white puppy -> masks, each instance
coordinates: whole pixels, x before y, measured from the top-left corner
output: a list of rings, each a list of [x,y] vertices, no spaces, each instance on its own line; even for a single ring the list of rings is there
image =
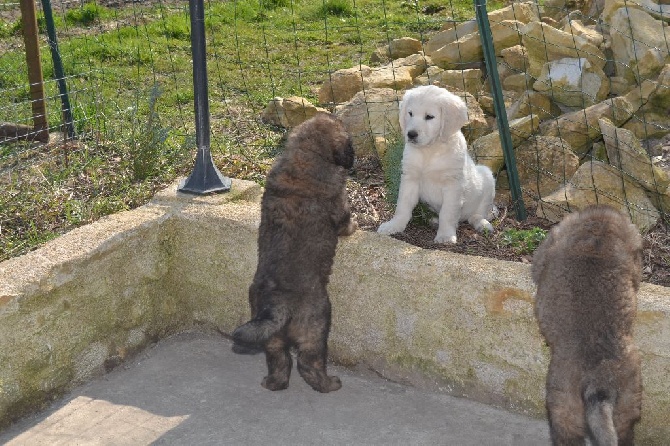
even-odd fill
[[[476,165],[467,152],[467,143],[460,129],[468,122],[467,107],[462,99],[443,88],[431,85],[413,88],[405,93],[400,108],[399,123],[405,142],[402,161],[402,172],[396,211],[393,218],[379,227],[378,233],[391,234],[403,231],[411,218],[413,210],[420,200],[428,204],[438,215],[438,228],[435,243],[457,243],[456,229],[459,221],[467,220],[477,231],[494,230],[489,221],[492,215],[495,192],[495,183],[491,170],[484,165]]]

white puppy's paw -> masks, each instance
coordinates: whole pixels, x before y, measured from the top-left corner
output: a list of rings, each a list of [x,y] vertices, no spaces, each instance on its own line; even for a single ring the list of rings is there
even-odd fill
[[[436,243],[445,244],[456,244],[457,242],[457,236],[455,235],[450,236],[444,235],[437,235],[434,240]]]
[[[490,233],[491,233],[495,230],[494,229],[492,225],[489,221],[485,219],[482,219],[478,221],[473,225],[478,232],[482,232],[486,231]]]
[[[436,243],[445,244],[456,244],[457,242],[457,237],[455,233],[446,233],[442,234],[438,232],[434,240]]]
[[[404,231],[406,225],[399,224],[398,222],[393,219],[389,221],[381,224],[378,229],[377,232],[381,234],[385,234],[388,235],[398,233]]]

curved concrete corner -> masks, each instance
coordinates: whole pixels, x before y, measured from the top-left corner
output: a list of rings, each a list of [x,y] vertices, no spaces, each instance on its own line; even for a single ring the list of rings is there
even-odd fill
[[[168,334],[191,328],[216,329],[226,333],[248,318],[247,290],[255,270],[260,188],[252,183],[234,180],[232,193],[204,197],[179,194],[175,185],[158,194],[150,204],[136,210],[117,214],[73,231],[24,256],[0,263],[0,426],[47,404],[52,398],[118,364],[129,354]],[[537,416],[544,416],[544,382],[549,352],[542,342],[532,311],[534,289],[528,265],[417,248],[385,236],[361,231],[341,240],[329,289],[334,309],[329,351],[333,360],[344,365],[368,367],[391,379],[426,386]],[[664,444],[670,436],[667,420],[670,402],[670,289],[644,283],[640,291],[636,338],[643,355],[644,401],[642,422],[636,430],[640,444]]]

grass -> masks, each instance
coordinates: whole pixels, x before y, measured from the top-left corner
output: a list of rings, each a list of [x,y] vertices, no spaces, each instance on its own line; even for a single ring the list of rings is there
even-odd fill
[[[85,3],[78,8],[69,9],[65,14],[65,20],[67,24],[75,26],[81,26],[86,27],[105,19],[111,18],[113,14],[109,9],[103,6],[99,5],[92,1]]]
[[[190,29],[187,1],[166,0],[143,3],[123,3],[121,7],[105,7],[93,1],[82,3],[53,2],[55,23],[79,140],[41,145],[25,142],[0,144],[0,261],[25,252],[60,234],[105,215],[144,204],[158,189],[191,172],[195,150]],[[262,183],[286,131],[260,123],[261,112],[272,97],[298,95],[316,102],[318,87],[331,71],[368,63],[375,48],[388,43],[391,39],[408,36],[426,41],[448,18],[462,20],[474,17],[472,1],[453,2],[438,14],[426,14],[422,10],[440,10],[441,2],[366,0],[240,0],[205,3],[211,128],[211,147],[215,162],[224,175]],[[31,125],[30,95],[26,75],[21,24],[15,2],[0,0],[0,112],[4,121]],[[55,132],[61,119],[60,102],[48,47],[43,43],[41,54],[49,123]],[[44,18],[40,12],[37,22],[44,33]],[[502,5],[489,3],[489,10]]]

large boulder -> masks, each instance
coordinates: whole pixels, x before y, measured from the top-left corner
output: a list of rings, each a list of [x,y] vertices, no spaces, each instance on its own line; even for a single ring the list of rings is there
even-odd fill
[[[505,21],[517,21],[525,24],[539,19],[537,7],[534,2],[516,2],[508,6],[488,13],[488,17],[491,27],[498,23]],[[478,25],[476,20],[472,20],[463,22],[437,33],[425,44],[424,48],[427,54],[432,56],[437,51],[444,46],[460,39],[467,35],[475,33],[478,35]],[[501,49],[496,47],[497,51]]]
[[[472,150],[474,158],[478,164],[482,164],[487,166],[495,173],[499,172],[502,168],[504,164],[504,155],[499,133],[495,131],[476,139],[472,144]],[[508,122],[513,146],[517,146],[530,137],[537,129],[539,122],[539,116],[528,116]]]
[[[597,30],[594,26],[585,26],[581,20],[568,20],[565,25],[563,31],[584,38],[588,42],[597,47],[599,47],[603,44],[604,38],[602,33]]]
[[[547,136],[559,136],[568,141],[575,152],[580,156],[586,154],[591,148],[592,143],[601,137],[601,132],[598,121],[601,117],[608,117],[616,126],[620,126],[627,121],[660,90],[667,89],[656,82],[645,81],[639,88],[635,88],[625,95],[606,100],[581,110],[564,114],[555,119],[545,121],[540,126],[540,134]]]
[[[482,70],[478,69],[454,70],[444,70],[438,67],[432,66],[424,74],[414,79],[416,85],[428,85],[435,84],[451,90],[458,90],[467,92],[478,97],[483,86],[482,77]]]
[[[402,94],[390,88],[380,88],[358,92],[348,103],[336,107],[335,114],[342,120],[345,127],[352,137],[354,148],[357,156],[382,156],[388,140],[398,138],[400,134],[399,121],[399,102]]]
[[[668,46],[670,39],[670,28],[661,21],[657,20],[645,11],[634,8],[622,7],[613,12],[609,25],[609,31],[611,38],[611,49],[613,53],[617,76],[624,77],[627,81],[640,83],[643,79],[647,79],[658,74],[666,63],[670,62],[670,50]]]
[[[428,40],[424,46],[424,51],[430,56],[444,46],[455,41],[464,36],[478,31],[478,23],[474,19],[468,21],[462,22],[449,27],[437,33]]]
[[[604,0],[547,0],[543,2],[542,9],[542,17],[548,17],[560,22],[565,17],[568,12],[577,12],[589,17],[597,17],[603,9]]]
[[[623,128],[632,131],[639,139],[660,138],[670,133],[670,111],[668,106],[670,103],[670,78],[670,64],[666,64],[656,82],[656,88],[648,97],[644,104],[639,110],[639,112],[623,125]]]
[[[338,70],[332,73],[319,89],[318,96],[320,103],[333,105],[342,104],[352,99],[355,94],[365,89],[380,88],[390,88],[401,90],[412,87],[414,78],[422,74],[431,64],[431,60],[422,54],[414,54],[407,57],[398,59],[380,67],[373,68],[363,65],[347,69]]]
[[[372,63],[387,63],[392,60],[403,58],[422,52],[422,45],[420,40],[408,37],[401,37],[403,38],[393,39],[389,44],[374,51],[370,59]]]
[[[526,196],[530,196],[536,201],[565,186],[579,167],[579,159],[565,140],[555,137],[533,136],[515,148],[515,154],[520,185]]]
[[[525,72],[510,75],[501,80],[502,86],[504,91],[510,91],[518,93],[522,93],[532,88],[535,80],[534,78]]]
[[[536,78],[540,76],[545,63],[565,58],[586,58],[592,66],[602,70],[605,65],[607,59],[601,50],[589,42],[586,38],[562,31],[542,22],[530,22],[522,28],[522,40],[528,54],[529,62],[529,73]]]
[[[473,62],[479,62],[483,60],[483,50],[480,35],[478,31],[466,35],[433,51],[430,55],[434,63],[439,66],[446,69],[454,69]],[[494,47],[499,55],[501,50],[517,45],[521,43],[520,30],[524,25],[522,22],[515,20],[505,20],[500,22],[492,22],[490,27],[493,40]]]
[[[593,65],[585,58],[564,58],[545,63],[537,80],[532,86],[535,90],[551,95],[553,100],[566,106],[579,107],[587,107],[605,99],[609,92],[609,81],[603,70]]]
[[[592,143],[602,135],[597,121],[604,116],[610,118],[616,125],[620,125],[626,121],[639,109],[639,105],[633,104],[625,97],[615,97],[591,106],[584,109],[562,115],[555,119],[545,121],[540,126],[540,134],[546,136],[556,136],[565,139],[579,156],[586,154],[591,148]]]
[[[420,53],[422,50],[422,46],[421,41],[413,38],[407,37],[402,37],[404,38],[393,39],[389,45],[389,55],[391,59],[398,59],[408,57],[412,55]]]
[[[632,221],[643,233],[655,225],[660,216],[658,211],[647,196],[645,190],[637,183],[630,180],[627,175],[614,167],[598,161],[591,161],[581,165],[567,185],[546,197],[538,203],[537,215],[553,222],[558,222],[568,213],[595,204],[607,204],[630,215]]]
[[[656,206],[660,207],[666,199],[670,197],[670,173],[653,162],[651,158],[645,150],[636,136],[630,131],[617,127],[608,119],[602,118],[599,122],[604,141],[609,163],[627,174],[641,185],[647,191]]]
[[[364,64],[359,66],[347,69],[340,69],[330,74],[328,78],[324,82],[318,92],[318,99],[320,104],[340,104],[348,101],[357,93],[363,89],[363,78],[368,75],[372,69]]]
[[[601,18],[603,22],[610,23],[613,15],[618,9],[626,7],[632,9],[636,9],[644,11],[650,14],[655,18],[668,22],[670,22],[670,4],[665,0],[656,1],[652,0],[636,0],[632,2],[628,0],[605,0],[602,10]]]
[[[422,74],[430,64],[430,59],[426,58],[423,54],[415,54],[404,58],[398,59],[378,68],[374,68],[366,72],[363,76],[363,89],[378,88],[392,88],[396,90],[403,90],[412,86],[414,82],[414,78]]]
[[[325,109],[316,107],[304,98],[296,96],[286,98],[276,97],[271,100],[263,112],[262,117],[263,122],[273,125],[280,126],[286,128],[292,128],[311,118],[319,112],[328,112]]]
[[[468,123],[461,129],[468,143],[472,143],[475,140],[491,131],[491,127],[480,105],[475,96],[468,92],[457,91],[452,89],[452,92],[462,98],[466,104],[468,116]]]
[[[541,93],[531,90],[526,90],[513,104],[506,109],[508,119],[510,120],[532,115],[538,116],[541,121],[555,115],[553,111],[554,107],[549,97]]]
[[[517,73],[521,73],[526,71],[529,63],[528,58],[527,52],[523,45],[517,45],[500,50],[500,54],[503,59],[504,63],[512,70]]]

